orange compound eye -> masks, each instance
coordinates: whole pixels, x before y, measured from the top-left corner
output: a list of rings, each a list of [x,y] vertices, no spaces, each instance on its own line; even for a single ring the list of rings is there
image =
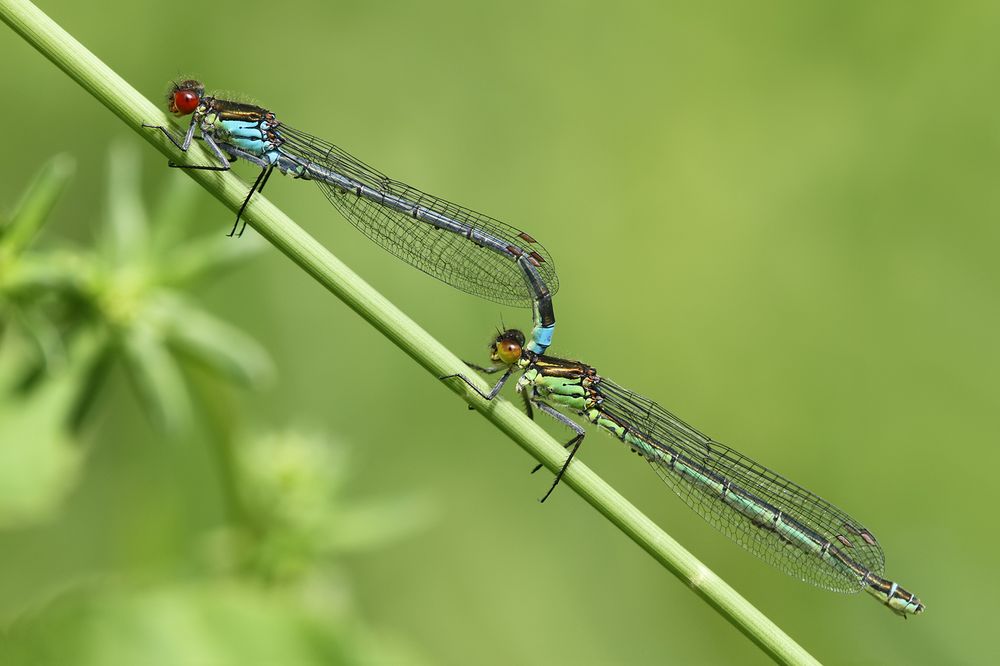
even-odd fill
[[[497,359],[507,366],[515,363],[520,359],[522,352],[522,345],[513,340],[508,339],[499,341],[496,346],[496,353]]]
[[[182,116],[192,113],[198,106],[200,102],[200,97],[196,91],[188,89],[180,89],[173,92],[172,98],[170,106],[170,111],[176,115]]]

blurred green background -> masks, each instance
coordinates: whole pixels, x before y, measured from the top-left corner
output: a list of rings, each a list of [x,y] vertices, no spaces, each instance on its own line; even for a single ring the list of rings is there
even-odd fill
[[[165,3],[48,1],[40,7],[144,94],[160,100],[171,77],[195,73],[215,92],[237,91],[400,179],[527,229],[553,253],[561,275],[554,354],[581,359],[850,512],[876,533],[887,554],[887,575],[922,597],[928,611],[904,623],[868,598],[815,590],[760,563],[705,524],[613,439],[594,431],[581,455],[587,462],[818,658],[833,663],[984,663],[999,656],[994,638],[979,629],[992,612],[998,532],[988,513],[997,466],[998,328],[1000,125],[997,121],[1000,7],[988,2],[939,3],[461,2],[259,2]],[[345,635],[362,625],[369,641],[400,646],[362,660],[452,664],[767,663],[754,646],[565,487],[539,507],[550,478],[528,475],[533,461],[277,252],[266,247],[255,259],[198,289],[203,308],[256,337],[274,360],[275,379],[261,391],[219,389],[229,429],[249,434],[286,429],[315,433],[350,460],[345,496],[396,499],[401,511],[379,514],[407,534],[335,558],[337,584],[303,591],[343,593],[351,613],[331,614]],[[113,372],[87,429],[83,475],[53,519],[0,532],[0,617],[19,642],[77,640],[106,664],[123,636],[152,663],[182,663],[190,653],[158,650],[173,640],[195,651],[197,630],[217,641],[216,664],[236,659],[226,640],[254,646],[244,663],[302,663],[324,629],[323,612],[300,622],[301,604],[243,602],[243,587],[208,605],[198,600],[206,537],[226,523],[223,486],[207,426],[182,439],[163,436],[143,415],[132,384]],[[0,35],[6,103],[0,205],[10,210],[42,163],[59,152],[75,156],[78,169],[39,244],[92,243],[107,207],[108,153],[118,140],[141,150],[143,195],[154,200],[183,175],[5,26]],[[381,251],[341,220],[314,185],[272,178],[267,195],[459,356],[484,360],[490,334],[502,321],[527,326],[530,317],[447,288]],[[208,196],[196,191],[190,233],[225,235],[233,215]],[[433,507],[424,518],[410,515],[407,498]]]

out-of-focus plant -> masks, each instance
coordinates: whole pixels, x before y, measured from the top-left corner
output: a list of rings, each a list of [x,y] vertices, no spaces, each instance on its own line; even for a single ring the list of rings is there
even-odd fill
[[[346,448],[334,446],[320,435],[287,431],[258,436],[236,448],[237,485],[240,493],[240,505],[246,516],[242,531],[226,535],[239,545],[230,550],[229,564],[239,573],[268,584],[308,585],[312,574],[322,569],[322,564],[339,555],[376,548],[426,525],[429,513],[427,502],[416,498],[344,503],[342,498],[351,468]]]
[[[0,241],[0,317],[16,321],[37,347],[35,365],[22,383],[25,388],[35,379],[59,368],[78,339],[87,335],[97,339],[93,362],[74,414],[76,425],[104,380],[110,359],[119,359],[125,364],[148,413],[164,430],[178,432],[191,418],[190,400],[180,368],[183,360],[192,360],[207,367],[214,375],[252,384],[266,377],[271,370],[267,354],[247,335],[198,306],[184,290],[196,282],[210,278],[257,253],[263,245],[252,238],[236,243],[215,232],[190,241],[187,237],[186,221],[193,217],[193,188],[182,179],[171,179],[171,188],[152,212],[147,211],[140,194],[138,157],[135,149],[122,144],[111,149],[107,214],[96,239],[96,249],[80,247],[51,250],[31,250],[28,245],[40,226],[57,190],[47,182],[66,171],[64,157],[46,169],[31,190],[48,196],[43,203],[34,203],[31,194],[8,225]]]
[[[93,248],[67,246],[37,248],[35,241],[73,172],[73,160],[63,155],[52,160],[40,171],[12,215],[0,222],[0,526],[47,516],[70,487],[81,456],[73,443],[116,361],[123,363],[148,414],[162,430],[177,434],[191,423],[191,402],[181,366],[194,361],[218,377],[253,385],[268,376],[272,366],[264,350],[247,335],[198,306],[183,290],[195,282],[209,278],[260,251],[260,242],[228,243],[221,233],[187,241],[184,222],[191,217],[194,188],[179,178],[151,214],[140,196],[138,159],[134,148],[116,146],[111,153],[107,213]]]
[[[337,561],[342,554],[382,547],[428,523],[428,503],[417,499],[363,502],[345,499],[350,467],[346,449],[318,436],[289,431],[249,438],[236,444],[236,483],[243,501],[244,519],[209,535],[192,575],[167,581],[138,582],[115,576],[77,582],[36,613],[24,615],[8,629],[0,645],[0,664],[72,663],[84,666],[116,664],[299,664],[419,664],[415,651],[390,633],[373,628],[360,617],[350,595],[350,586]]]
[[[0,663],[150,664],[211,663],[414,663],[410,649],[359,619],[337,559],[346,553],[377,548],[427,524],[427,503],[413,500],[346,501],[349,468],[346,450],[321,436],[287,432],[267,435],[237,434],[204,418],[213,406],[195,410],[193,392],[209,380],[256,386],[272,374],[270,358],[252,338],[198,306],[185,289],[254,255],[263,245],[249,236],[237,242],[219,233],[192,239],[184,222],[193,218],[194,189],[185,178],[170,178],[170,188],[150,212],[140,196],[138,160],[132,148],[112,148],[107,213],[91,246],[43,246],[35,240],[73,171],[73,161],[59,156],[42,169],[11,217],[0,219],[0,529],[18,528],[55,517],[86,466],[82,441],[89,439],[90,415],[105,406],[98,398],[116,364],[124,366],[141,404],[164,442],[186,435],[210,439],[217,452],[216,478],[223,489],[223,524],[198,536],[184,574],[136,580],[126,572],[107,571],[96,576],[71,575],[59,580],[1,632]],[[199,382],[188,382],[185,367],[200,365]]]
[[[26,303],[38,286],[47,281],[44,271],[22,260],[25,250],[35,237],[74,171],[74,161],[63,155],[50,161],[38,174],[11,215],[0,217],[0,398],[0,433],[0,525],[15,525],[51,515],[61,498],[72,485],[79,465],[79,455],[63,425],[52,415],[68,413],[82,382],[80,367],[90,353],[90,345],[78,345],[75,356],[81,363],[66,363],[68,354],[53,322]],[[40,373],[40,366],[58,358],[68,368],[63,372],[52,372],[52,381],[43,387],[38,387],[32,400],[17,399]]]

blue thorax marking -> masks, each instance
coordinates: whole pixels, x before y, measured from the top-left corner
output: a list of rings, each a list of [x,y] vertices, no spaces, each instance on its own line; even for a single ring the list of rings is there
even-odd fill
[[[219,122],[229,135],[240,138],[259,139],[264,139],[263,123],[238,120],[223,120]]]
[[[268,124],[263,122],[253,122],[237,120],[223,120],[218,123],[222,126],[225,137],[225,141],[242,150],[258,157],[265,157],[273,164],[277,159],[277,153],[272,142],[267,139],[265,130]]]

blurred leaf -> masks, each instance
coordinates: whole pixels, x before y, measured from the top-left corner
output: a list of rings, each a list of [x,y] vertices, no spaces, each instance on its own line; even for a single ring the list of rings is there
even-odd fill
[[[0,348],[0,399],[4,398],[11,387],[17,384],[20,376],[25,372],[26,368],[34,362],[30,355],[29,345],[30,341],[16,329],[6,333]]]
[[[180,296],[164,297],[158,300],[157,306],[164,317],[162,326],[170,346],[204,365],[217,373],[247,384],[256,385],[266,382],[273,377],[274,367],[266,351],[254,340],[241,330],[223,321]]]
[[[36,352],[34,357],[38,362],[36,367],[26,371],[25,376],[43,373],[66,363],[66,352],[63,339],[54,323],[36,312],[13,307],[2,314],[7,318],[17,322],[18,327],[33,344]],[[26,382],[22,380],[20,384],[24,385]]]
[[[90,288],[94,275],[94,264],[85,256],[71,251],[58,250],[43,252],[34,252],[20,256],[4,271],[0,272],[0,295],[8,298],[33,297],[44,291],[68,291],[80,294]]]
[[[75,484],[82,456],[67,428],[70,413],[81,388],[82,380],[94,357],[94,343],[93,339],[81,341],[75,346],[68,363],[58,374],[48,374],[28,395],[5,394],[0,401],[0,526],[7,527],[40,521],[50,517],[59,506],[66,494]],[[4,373],[24,360],[15,358],[8,352],[0,360]]]
[[[75,171],[75,161],[67,155],[60,154],[54,157],[45,164],[27,189],[10,220],[0,228],[0,259],[7,259],[16,254],[30,243],[49,214]]]
[[[70,415],[68,424],[71,431],[75,432],[79,431],[100,395],[100,391],[104,384],[115,356],[113,347],[106,344],[92,363],[84,379],[75,404]]]
[[[315,615],[292,599],[247,586],[224,582],[145,589],[134,592],[117,592],[106,584],[86,594],[79,592],[64,596],[37,615],[19,620],[7,634],[0,650],[0,662],[12,664],[71,664],[75,666],[151,666],[293,664],[297,666],[371,662],[354,653],[346,642],[354,623],[343,618]]]
[[[109,156],[109,174],[107,232],[106,239],[110,263],[116,267],[139,263],[146,260],[145,254],[148,247],[149,233],[145,207],[143,203],[139,177],[141,173],[139,153],[133,143],[124,141],[115,141],[112,145]]]
[[[176,177],[163,179],[162,191],[158,193],[156,200],[150,215],[151,238],[150,243],[151,250],[156,253],[166,250],[179,244],[183,239],[191,237],[191,219],[200,219],[195,210],[195,206],[204,195],[204,191],[190,179],[177,172]]]
[[[258,236],[250,235],[236,239],[219,232],[217,235],[206,235],[189,241],[180,245],[168,254],[161,263],[159,279],[163,284],[181,286],[187,285],[197,280],[213,277],[259,254],[270,246]]]
[[[249,535],[229,534],[230,544],[252,574],[272,583],[286,583],[314,576],[331,556],[347,550],[371,549],[426,527],[433,516],[432,503],[416,497],[359,503],[344,497],[344,487],[350,467],[346,449],[320,436],[287,431],[259,437],[236,449],[238,476],[243,505],[254,531]]]
[[[176,434],[189,424],[192,412],[189,396],[180,370],[159,333],[147,325],[136,325],[124,333],[123,343],[129,371],[142,403],[153,422],[165,431]]]
[[[336,552],[370,550],[424,530],[431,524],[437,515],[436,504],[425,496],[415,496],[357,502],[342,508],[336,518],[335,529],[328,530],[326,546],[327,550]]]

